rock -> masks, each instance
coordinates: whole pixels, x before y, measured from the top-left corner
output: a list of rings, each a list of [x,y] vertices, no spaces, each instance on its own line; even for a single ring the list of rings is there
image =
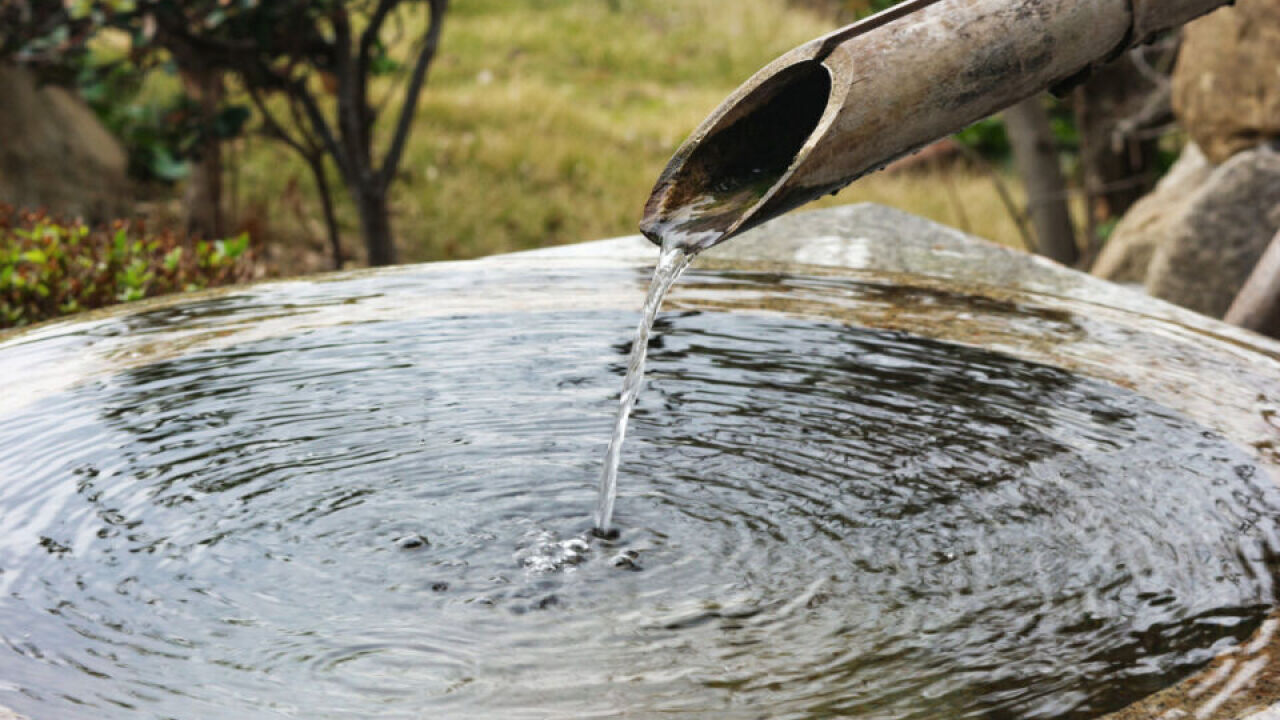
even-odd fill
[[[1157,247],[1146,277],[1146,289],[1152,295],[1214,317],[1221,317],[1280,226],[1280,150],[1269,146],[1261,146],[1253,150],[1238,153],[1212,173],[1167,221],[1168,235]]]
[[[1175,114],[1212,163],[1220,164],[1236,152],[1256,146],[1268,139],[1280,137],[1280,4],[1274,0],[1238,0],[1233,7],[1224,7],[1186,26],[1183,43],[1173,78],[1173,103]]]
[[[100,123],[90,108],[68,90],[52,86],[40,87],[28,71],[14,66],[0,65],[0,149],[0,201],[22,207],[46,207],[54,213],[81,216],[92,221],[109,219],[126,213],[131,199],[130,186],[126,174],[128,157],[117,141]]]
[[[1195,143],[1188,143],[1176,163],[1152,192],[1135,203],[1118,223],[1098,257],[1092,270],[1094,275],[1114,282],[1140,284],[1144,282],[1157,245],[1172,234],[1174,221],[1181,219],[1181,208],[1185,206],[1186,201],[1207,179],[1214,170]]]

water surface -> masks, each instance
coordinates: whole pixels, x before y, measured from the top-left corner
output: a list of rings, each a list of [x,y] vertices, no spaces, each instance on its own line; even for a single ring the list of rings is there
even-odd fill
[[[68,389],[0,417],[0,705],[40,719],[452,717],[1086,718],[1121,706],[1180,678],[1256,628],[1274,603],[1277,493],[1247,457],[1212,432],[1129,391],[993,353],[897,334],[779,316],[687,312],[662,314],[650,346],[650,378],[630,426],[613,541],[591,537],[590,508],[634,328],[634,312],[583,309],[471,314],[341,324],[182,354]],[[233,298],[138,321],[191,323],[236,312]],[[458,276],[440,282],[498,282]]]

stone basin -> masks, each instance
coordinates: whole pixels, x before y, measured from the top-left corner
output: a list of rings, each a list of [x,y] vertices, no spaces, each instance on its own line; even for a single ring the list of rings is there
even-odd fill
[[[668,311],[726,311],[812,318],[976,348],[1065,371],[1124,389],[1183,415],[1224,439],[1280,483],[1280,344],[1039,258],[1003,248],[943,226],[881,206],[857,205],[787,216],[709,252],[694,267],[739,271],[750,277],[807,278],[784,292],[725,291],[728,280],[691,279],[678,285],[667,302]],[[562,306],[567,292],[575,308],[634,309],[640,303],[643,273],[621,288],[573,284],[572,270],[583,268],[630,269],[652,264],[657,250],[639,235],[472,261],[339,274],[147,302],[0,335],[0,372],[11,381],[0,392],[0,416],[22,411],[72,388],[199,353],[223,350],[304,331],[411,317],[442,317],[520,303],[522,312]],[[1280,718],[1280,615],[1272,615],[1245,642],[1231,646],[1190,677],[1108,716],[1118,718]],[[463,267],[482,274],[565,269],[565,285],[556,297],[540,298],[450,279],[450,270]],[[226,297],[255,310],[251,322],[235,311],[187,313],[194,302],[209,308]],[[0,707],[6,702],[41,720],[40,711],[5,698],[16,689],[0,676]],[[428,278],[440,292],[425,297],[419,288]],[[350,299],[336,307],[325,299],[336,291]],[[842,283],[834,291],[822,285],[823,277]]]

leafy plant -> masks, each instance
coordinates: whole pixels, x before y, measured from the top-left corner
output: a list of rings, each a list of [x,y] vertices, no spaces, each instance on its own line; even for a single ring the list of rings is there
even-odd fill
[[[195,129],[181,122],[158,126],[178,136],[151,136],[157,124],[124,118],[126,129],[136,127],[141,134],[131,143],[144,149],[133,165],[163,180],[182,176],[184,155],[201,159],[205,177],[219,179],[218,140],[235,135],[249,117],[248,107],[223,109],[223,76],[232,77],[261,113],[265,132],[298,152],[309,165],[321,196],[336,264],[342,262],[325,165],[332,164],[355,205],[371,265],[392,264],[398,255],[392,238],[389,189],[397,178],[422,89],[438,49],[448,0],[62,0],[0,0],[0,57],[11,55],[30,64],[72,65],[86,53],[95,37],[126,38],[128,61],[141,69],[172,64],[201,99]],[[371,78],[395,73],[404,77],[381,98],[371,91]],[[218,205],[216,190],[203,205],[216,218]],[[217,188],[217,180],[207,181],[201,187]],[[216,219],[206,226],[221,227]]]
[[[222,141],[241,136],[251,113],[247,105],[229,104],[219,108],[211,118],[204,118],[198,101],[182,92],[159,99],[146,98],[142,91],[145,79],[154,68],[126,60],[103,60],[90,52],[66,61],[75,65],[75,85],[106,127],[121,141],[129,155],[129,173],[140,180],[170,183],[185,179],[190,171],[190,162],[210,140]],[[166,72],[175,72],[171,62],[159,66]]]
[[[1004,124],[998,117],[988,117],[973,124],[956,133],[954,137],[957,141],[973,149],[989,160],[1004,161],[1010,156],[1011,148]]]
[[[0,205],[0,328],[15,327],[76,312],[159,295],[233,283],[249,278],[253,266],[248,234],[211,242],[189,242],[171,232],[150,233],[142,222],[118,220],[102,228],[91,228],[77,221],[66,223],[40,212],[16,212],[12,207]]]
[[[192,147],[212,150],[221,135],[218,126],[229,132],[239,129],[249,113],[242,111],[213,118],[224,74],[235,78],[260,112],[267,132],[297,151],[310,166],[324,201],[331,238],[337,241],[324,165],[333,163],[357,210],[371,265],[395,263],[388,190],[397,177],[421,93],[438,48],[448,0],[74,0],[61,3],[11,0],[16,9],[0,12],[0,54],[6,49],[22,58],[63,58],[84,53],[90,39],[107,32],[128,39],[130,61],[141,64],[171,59],[185,77],[198,85],[208,84],[197,140]],[[381,99],[370,92],[370,78],[395,73],[405,75],[404,83]],[[145,165],[161,176],[177,171],[167,156],[155,155]],[[379,125],[379,115],[396,95],[401,107],[387,112],[392,122]],[[273,111],[269,99],[282,99],[288,112]],[[400,59],[390,49],[397,44],[408,48]],[[153,144],[168,151],[173,142]]]

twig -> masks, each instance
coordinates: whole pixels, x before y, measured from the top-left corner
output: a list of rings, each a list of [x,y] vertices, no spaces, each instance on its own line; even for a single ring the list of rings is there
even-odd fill
[[[424,45],[420,51],[416,63],[400,112],[392,142],[388,149],[378,174],[381,185],[384,189],[390,182],[398,168],[411,128],[418,100],[425,82],[428,69],[438,49],[444,16],[448,6],[448,0],[430,0],[430,21]]]
[[[957,147],[961,150],[962,154],[986,173],[992,181],[1003,204],[1016,225],[1026,250],[1032,253],[1037,253],[1037,245],[1026,225],[1026,218],[1018,209],[1006,185],[995,169],[976,151],[962,143],[957,143]]]
[[[961,229],[967,233],[972,233],[972,228],[967,213],[957,191],[954,178],[950,172],[944,172],[944,184],[950,200],[956,212]]]

